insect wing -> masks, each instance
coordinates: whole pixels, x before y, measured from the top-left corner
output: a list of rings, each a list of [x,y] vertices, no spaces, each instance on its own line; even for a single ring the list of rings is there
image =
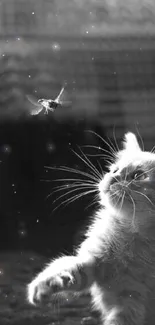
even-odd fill
[[[65,86],[63,87],[62,88],[59,94],[55,100],[55,102],[61,105],[62,106],[69,106],[71,103],[72,102],[67,100],[68,95],[67,97],[67,92],[65,90]]]
[[[64,88],[63,92],[62,92],[60,97],[59,98],[58,104],[60,104],[62,106],[69,106],[71,103],[72,102],[68,100],[68,95],[66,91],[65,90]]]
[[[41,108],[34,109],[29,113],[32,115],[38,115],[43,109],[42,105]]]
[[[34,97],[30,95],[26,95],[26,96],[30,103],[38,107],[40,107],[41,106]]]
[[[71,101],[63,100],[65,101],[61,101],[58,103],[62,106],[70,106],[72,102]]]
[[[63,86],[59,94],[55,99],[54,101],[58,103],[59,103],[63,102],[64,96],[64,89],[65,89]]]
[[[30,113],[32,115],[37,115],[42,111],[43,107],[42,105],[38,103],[34,97],[30,95],[26,95],[26,96],[29,101],[33,106],[33,107]]]

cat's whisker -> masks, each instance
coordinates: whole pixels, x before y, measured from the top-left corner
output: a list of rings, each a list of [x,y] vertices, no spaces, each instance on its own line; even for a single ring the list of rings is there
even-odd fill
[[[137,181],[138,179],[139,178],[146,173],[148,173],[153,170],[155,169],[155,165],[154,167],[152,167],[149,169],[141,173],[136,179]],[[138,186],[138,183],[137,185],[135,179],[133,179],[127,183],[127,187],[128,186],[133,183],[134,183],[135,186]]]
[[[108,168],[108,170],[111,165],[111,162],[107,159],[101,157],[100,160],[104,159],[104,164],[105,162],[108,163],[104,166],[107,167]]]
[[[133,178],[132,180],[128,182],[126,186],[129,187],[129,185],[133,183],[134,182]]]
[[[136,184],[136,182],[134,182],[134,186],[138,188],[138,189],[141,188],[141,184]]]
[[[59,178],[61,179],[44,180],[42,181],[49,182],[77,182],[75,181],[80,182],[84,182],[90,184],[96,184],[96,182],[91,180],[76,178]]]
[[[119,201],[120,201],[120,208],[119,208],[119,214],[121,211],[123,203],[124,197],[122,196],[121,192],[119,196],[119,200],[117,201],[117,206],[119,204]],[[120,200],[121,200],[121,201]]]
[[[146,177],[138,178],[144,174],[144,169],[155,170],[151,166],[155,165],[155,155],[141,151],[136,137],[130,132],[124,136],[123,150],[116,155],[116,159],[107,173],[102,177],[102,171],[95,162],[96,170],[88,158],[82,154],[81,160],[85,163],[84,170],[89,170],[90,174],[83,172],[77,170],[79,169],[61,167],[57,170],[62,170],[61,176],[63,179],[65,172],[73,172],[72,176],[67,174],[67,178],[61,183],[56,183],[56,192],[55,199],[54,211],[79,199],[89,198],[84,200],[91,205],[93,204],[91,197],[96,197],[99,208],[92,215],[92,221],[84,234],[84,239],[71,255],[59,254],[58,258],[51,261],[33,280],[28,286],[27,295],[27,300],[32,304],[38,304],[53,295],[66,297],[68,294],[74,296],[91,290],[91,296],[95,309],[100,312],[100,318],[102,323],[111,324],[127,324],[145,324],[146,314],[150,305],[150,298],[155,296],[154,288],[155,284],[155,280],[154,275],[155,271],[155,246],[154,244],[155,220],[154,216],[155,208],[153,209],[149,202],[154,203],[154,186],[153,181],[155,172],[148,173]],[[74,205],[71,213],[79,213],[76,209],[76,204],[72,204]],[[105,287],[105,279],[108,279],[108,293]],[[149,311],[149,314],[154,311],[154,305]],[[91,289],[97,282],[97,288]],[[138,183],[141,188],[136,188]],[[128,186],[133,182],[133,186]],[[114,181],[113,175],[117,181]],[[66,228],[63,232],[66,234]]]
[[[49,166],[45,166],[45,168],[56,170],[61,171],[70,172],[68,173],[73,173],[77,174],[81,176],[85,176],[87,178],[92,180],[96,182],[98,181],[97,177],[95,177],[91,174],[81,171],[77,169],[72,168],[64,166],[54,167]]]
[[[76,189],[83,187],[95,188],[98,186],[94,184],[95,185],[85,183],[81,183],[77,184],[75,183],[73,184],[67,184],[60,186],[54,187],[54,191],[51,191],[53,192],[49,194],[48,197],[51,196],[56,193],[63,190],[73,188],[78,188]]]
[[[80,147],[79,149],[84,157],[84,158],[78,154],[78,153],[73,150],[72,150],[76,156],[82,160],[92,171],[92,174],[100,180],[102,179],[102,176],[97,169],[93,164],[88,158],[82,151]]]
[[[112,146],[104,139],[98,134],[94,131],[90,130],[88,130],[84,132],[89,132],[95,135],[100,139],[101,139],[101,141],[107,145],[110,149],[114,155],[115,157],[116,153],[115,148]]]
[[[154,167],[152,167],[149,169],[140,174],[137,178],[138,181],[138,177],[140,177],[146,173],[148,173],[153,170],[155,169],[155,165]]]
[[[52,180],[58,182],[60,181],[62,182],[66,181],[64,182],[68,181],[66,182],[70,181],[74,181],[83,182],[83,181],[88,183],[91,184],[95,184],[96,182],[89,180],[85,179],[73,178],[65,178],[61,179]]]
[[[62,198],[69,195],[70,194],[76,191],[80,191],[78,190],[82,191],[80,190],[90,189],[90,186],[81,186],[83,185],[80,186],[72,189],[70,190],[69,188],[69,191],[67,191],[55,199],[53,202],[54,203],[61,199]],[[47,197],[47,198],[53,194],[51,192]],[[94,190],[94,192],[98,190],[96,189],[92,189],[93,192]]]
[[[105,174],[99,161],[97,159],[97,162],[101,171],[101,172],[102,178],[104,174]]]
[[[134,190],[133,191],[143,196],[150,202],[153,207],[155,207],[155,206],[152,202],[148,197],[148,196],[141,192]]]
[[[119,147],[116,140],[115,130],[115,126],[114,124],[113,131],[113,136],[116,148],[116,151],[120,151]]]
[[[100,158],[108,160],[110,164],[112,161],[113,161],[111,157],[111,161],[109,158],[108,159],[106,155],[100,154],[87,154],[87,157],[100,157]]]
[[[98,203],[98,196],[96,194],[95,196],[91,203],[85,207],[87,208],[83,209],[86,210],[93,205],[97,203]]]
[[[128,168],[126,168],[125,175],[125,183],[127,179],[128,169]]]
[[[108,136],[107,138],[110,144],[114,150],[115,151],[117,151],[117,146],[115,146],[114,142],[113,144],[110,138]]]
[[[73,172],[74,173],[85,176],[88,178],[90,178],[94,180],[94,181],[98,181],[98,177],[94,174],[92,172],[90,173],[85,172],[72,168],[63,166],[63,171]]]
[[[114,208],[117,208],[117,206],[120,200],[121,196],[121,191],[120,190],[116,190],[114,193],[110,194],[110,198],[114,197],[114,200],[117,196],[117,200],[114,205]]]
[[[91,193],[95,193],[97,191],[95,190],[89,190],[82,193],[76,194],[74,194],[76,195],[72,197],[68,199],[68,200],[72,202],[72,198],[73,199],[76,197],[76,199],[77,199],[81,197]],[[75,200],[73,200],[73,201],[74,201]]]
[[[95,181],[97,180],[97,177],[92,174],[93,173],[88,173],[80,170],[65,166],[61,166],[57,168],[59,169],[57,170],[59,170],[71,173],[79,174],[81,177],[81,175],[86,177]]]
[[[112,153],[105,149],[99,146],[91,145],[84,145],[80,147],[84,148],[82,147],[87,148],[91,148],[99,150],[107,153],[108,154],[103,154],[104,156],[112,160],[114,160],[115,157]]]
[[[116,195],[121,191],[117,190],[115,192],[110,194],[110,198],[114,196],[118,196]]]
[[[118,214],[121,212],[124,200],[125,192],[124,190],[120,204],[120,208],[119,209]],[[121,194],[120,192],[120,196],[121,198]]]
[[[91,191],[87,191],[80,194],[75,195],[75,196],[67,200],[69,202],[67,204],[72,202],[82,197],[95,192],[94,190],[89,190]]]
[[[121,183],[121,181],[120,181],[114,176],[112,177],[116,180],[116,184],[117,182],[119,185],[123,185]]]
[[[135,222],[134,224],[135,220],[135,212],[136,208],[135,203],[132,197],[129,193],[127,193],[131,200],[133,205],[133,213],[132,222],[133,226],[135,226]]]
[[[122,208],[121,204],[122,200],[121,202],[121,193],[120,193],[117,201],[114,207],[117,209],[119,209],[118,212],[118,214],[121,210],[121,206]],[[120,204],[120,208],[119,206]]]
[[[115,192],[110,194],[110,198],[114,197],[114,200],[117,196],[117,200],[115,204],[114,205],[115,209],[116,208],[119,201],[121,197],[121,193],[120,190],[116,190]]]
[[[96,184],[96,182],[91,180],[84,179],[74,178],[65,178],[61,179],[52,180],[50,181],[57,182],[77,182],[81,183],[84,182],[90,184]]]
[[[90,190],[85,192],[84,192],[80,194],[81,193],[77,194],[76,194],[72,197],[67,199],[60,203],[57,207],[53,209],[53,212],[59,208],[61,206],[65,204],[66,205],[67,205],[76,200],[86,195],[96,192],[96,190]]]
[[[53,189],[55,190],[56,189],[60,189],[72,187],[85,186],[93,187],[97,187],[97,183],[95,186],[95,184],[91,184],[82,182],[77,183],[79,182],[74,182],[76,183],[67,184],[59,185],[54,187]]]

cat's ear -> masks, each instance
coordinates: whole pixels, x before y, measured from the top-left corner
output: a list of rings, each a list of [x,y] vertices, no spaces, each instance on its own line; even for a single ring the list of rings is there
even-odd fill
[[[129,132],[127,133],[126,133],[124,137],[123,146],[125,150],[134,151],[140,151],[141,149],[138,142],[136,137],[135,134],[134,134],[130,132]]]

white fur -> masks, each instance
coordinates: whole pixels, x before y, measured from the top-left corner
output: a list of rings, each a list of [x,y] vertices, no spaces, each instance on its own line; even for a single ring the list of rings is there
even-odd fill
[[[145,273],[145,264],[142,263],[143,257],[143,252],[141,248],[141,242],[149,257],[152,253],[148,252],[148,247],[142,237],[145,233],[146,225],[153,221],[154,211],[146,209],[149,202],[143,202],[146,197],[144,193],[147,188],[143,187],[143,182],[138,185],[141,190],[140,194],[133,191],[133,196],[136,203],[136,211],[134,211],[134,206],[133,202],[122,202],[121,211],[118,206],[114,204],[114,200],[109,189],[113,178],[119,179],[114,186],[123,186],[126,181],[127,171],[125,178],[121,179],[124,169],[131,169],[129,175],[142,165],[148,171],[155,168],[155,154],[142,151],[134,134],[128,132],[123,143],[123,150],[120,150],[116,156],[116,161],[109,167],[109,171],[98,184],[100,207],[86,233],[86,238],[77,249],[75,256],[63,256],[50,263],[28,286],[27,298],[30,303],[35,303],[35,298],[40,301],[43,295],[51,293],[55,283],[60,290],[81,290],[89,288],[92,296],[92,301],[95,309],[98,309],[101,313],[102,321],[104,325],[127,325],[116,318],[123,312],[132,319],[131,325],[143,325],[143,321],[145,313],[145,306],[138,300],[131,300],[130,290],[135,290],[145,296],[145,290],[143,291],[143,285],[140,279],[136,280],[125,270],[125,266],[132,260],[131,267],[131,273],[140,272],[140,268],[137,271],[133,257],[135,253],[130,246],[130,240],[132,244],[135,232],[139,241],[138,246],[134,248],[139,259],[139,268],[143,267]],[[110,279],[111,285],[105,284],[105,272],[108,279],[110,270],[109,265],[114,272],[116,283],[113,283],[113,275]],[[152,265],[148,265],[148,282],[145,286],[148,291],[152,278]],[[120,288],[129,294],[124,302],[120,297]],[[83,273],[87,276],[88,284],[83,283]],[[139,198],[143,197],[143,201],[140,202]],[[146,232],[146,237],[151,234]],[[115,260],[111,260],[111,254]],[[150,181],[149,177],[145,182]],[[68,278],[71,281],[69,286]],[[131,191],[132,187],[127,189]],[[136,288],[133,287],[136,282]],[[47,282],[50,281],[50,286]],[[82,289],[80,287],[82,282]],[[132,311],[134,312],[134,318]]]

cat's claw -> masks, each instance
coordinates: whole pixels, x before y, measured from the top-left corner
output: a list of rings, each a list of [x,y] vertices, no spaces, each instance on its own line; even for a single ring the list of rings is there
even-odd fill
[[[74,283],[74,279],[72,275],[68,271],[64,271],[52,277],[43,278],[39,276],[34,279],[28,286],[28,291],[27,296],[28,302],[32,304],[37,305],[41,303],[45,303],[50,300],[49,299],[51,295],[57,293],[61,291],[69,290],[70,285]]]

